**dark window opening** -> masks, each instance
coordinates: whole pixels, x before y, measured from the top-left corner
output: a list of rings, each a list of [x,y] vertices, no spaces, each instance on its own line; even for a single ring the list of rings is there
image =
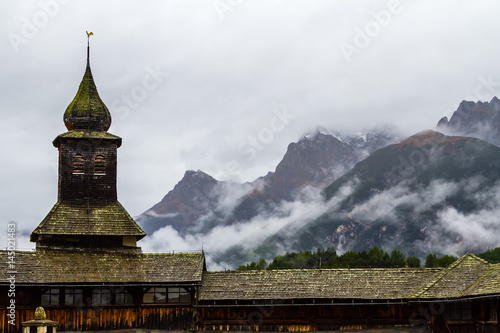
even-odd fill
[[[41,305],[59,305],[59,297],[60,295],[59,288],[49,288],[42,294],[41,299]]]
[[[101,155],[97,155],[94,162],[94,174],[98,174],[101,175],[105,174],[105,160],[103,156]]]
[[[110,305],[111,303],[111,293],[109,289],[105,288],[96,288],[92,290],[92,305]]]
[[[162,287],[152,287],[144,294],[143,301],[145,303],[166,303],[167,300],[166,295],[166,289],[168,288]]]
[[[71,288],[65,288],[65,305],[83,305],[83,289],[78,289],[80,288],[75,289]]]
[[[143,299],[143,303],[155,304],[162,303],[187,303],[191,302],[191,294],[181,287],[172,287],[168,288],[164,287],[152,287],[145,293]]]
[[[80,154],[76,154],[73,158],[73,174],[83,174],[84,172],[84,160],[82,155]]]
[[[132,294],[129,293],[124,290],[120,290],[115,293],[115,304],[118,305],[128,305],[133,304],[133,298]]]
[[[184,303],[191,302],[191,297],[189,293],[183,288],[168,288],[168,303]]]
[[[447,304],[446,309],[444,314],[444,318],[447,320],[471,320],[472,318],[472,311],[470,302],[458,302],[456,303],[451,303]]]

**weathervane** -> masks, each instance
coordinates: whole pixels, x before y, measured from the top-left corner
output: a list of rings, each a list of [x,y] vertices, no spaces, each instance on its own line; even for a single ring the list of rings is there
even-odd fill
[[[94,35],[93,34],[93,32],[88,32],[87,30],[86,32],[88,39],[87,54],[87,67],[89,67],[89,44],[90,36]]]

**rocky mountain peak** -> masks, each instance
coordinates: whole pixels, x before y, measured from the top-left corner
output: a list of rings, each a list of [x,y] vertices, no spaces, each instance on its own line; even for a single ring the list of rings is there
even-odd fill
[[[500,100],[494,96],[490,102],[484,102],[462,101],[457,109],[449,120],[445,117],[441,118],[437,125],[437,129],[444,132],[445,134],[471,136],[481,139],[496,145],[500,145]]]

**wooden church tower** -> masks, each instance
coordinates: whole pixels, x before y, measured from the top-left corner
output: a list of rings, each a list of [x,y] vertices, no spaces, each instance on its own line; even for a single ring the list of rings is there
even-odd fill
[[[99,96],[90,67],[88,45],[86,70],[76,95],[64,113],[64,122],[68,131],[56,137],[53,144],[59,151],[58,201],[45,218],[31,234],[30,240],[36,243],[37,248],[51,247],[76,248],[103,248],[138,249],[135,243],[146,235],[117,200],[117,150],[121,145],[123,139],[107,132],[111,124],[110,112]]]

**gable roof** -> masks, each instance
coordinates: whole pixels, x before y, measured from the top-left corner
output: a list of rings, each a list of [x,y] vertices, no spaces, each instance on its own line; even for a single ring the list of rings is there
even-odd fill
[[[15,252],[16,284],[91,283],[167,283],[200,282],[205,265],[204,253],[163,253],[159,254],[153,253],[112,253],[108,252],[92,253],[72,251],[38,250],[34,252]],[[6,283],[10,275],[6,269],[0,271],[0,283]],[[8,251],[0,251],[0,262],[8,262]]]
[[[500,294],[500,264],[495,264],[490,266],[482,277],[480,278],[463,293],[464,296],[474,296],[485,295]]]
[[[412,298],[459,298],[467,295],[467,290],[472,286],[486,273],[490,270],[492,265],[486,261],[474,255],[467,253],[434,277],[435,278],[412,295]],[[496,293],[500,293],[500,290],[497,286]],[[487,289],[488,287],[483,286],[483,289]]]
[[[306,269],[238,271],[212,272],[204,272],[200,291],[200,300],[243,300],[266,299],[293,299],[316,298],[343,299],[398,299],[407,298],[418,289],[430,281],[442,269],[406,268],[374,268],[370,269]]]
[[[33,231],[31,235],[31,241],[36,241],[38,235],[93,235],[116,236],[137,236],[137,240],[143,238],[146,234],[137,224],[118,201],[113,202],[106,205],[89,207],[80,205],[73,205],[62,201],[58,201],[44,219]]]

